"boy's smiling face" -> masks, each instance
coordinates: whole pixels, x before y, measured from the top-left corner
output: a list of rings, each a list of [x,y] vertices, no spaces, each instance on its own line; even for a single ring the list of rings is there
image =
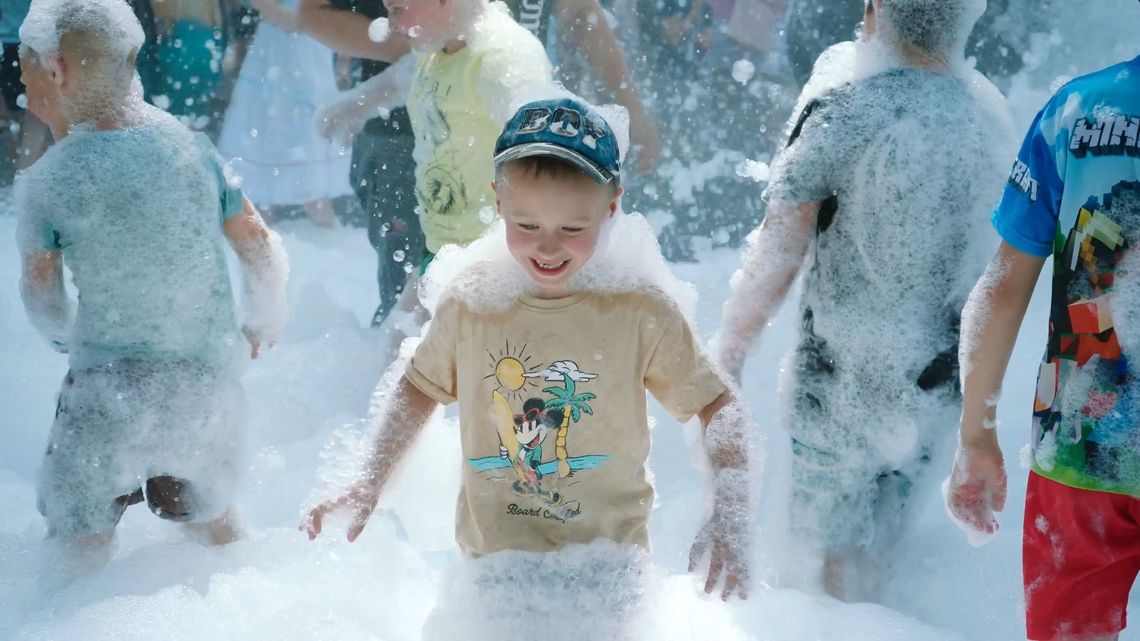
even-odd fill
[[[605,221],[616,213],[621,189],[597,183],[576,169],[559,175],[536,171],[518,162],[511,162],[499,172],[499,179],[493,186],[499,213],[506,223],[506,238],[509,250],[539,288],[542,298],[558,298],[570,295],[565,286],[572,276],[593,256]]]

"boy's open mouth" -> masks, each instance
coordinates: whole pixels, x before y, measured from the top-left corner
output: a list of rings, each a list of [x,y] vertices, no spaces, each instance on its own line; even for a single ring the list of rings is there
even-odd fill
[[[570,261],[569,260],[565,260],[555,263],[540,262],[532,258],[531,261],[535,269],[541,274],[547,276],[556,276],[565,271]]]

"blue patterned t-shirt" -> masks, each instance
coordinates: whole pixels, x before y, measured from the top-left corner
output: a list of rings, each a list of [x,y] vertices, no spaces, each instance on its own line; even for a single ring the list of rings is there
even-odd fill
[[[992,222],[1006,243],[1027,254],[1053,258],[1053,281],[1048,346],[1038,377],[1033,426],[1033,470],[1046,477],[1074,487],[1140,496],[1140,425],[1134,377],[1129,362],[1140,345],[1138,332],[1124,320],[1140,314],[1140,299],[1130,292],[1140,292],[1140,274],[1130,274],[1130,249],[1140,244],[1140,62],[1138,58],[1071,81],[1050,100],[1036,118],[1015,161],[1001,202],[994,213]]]

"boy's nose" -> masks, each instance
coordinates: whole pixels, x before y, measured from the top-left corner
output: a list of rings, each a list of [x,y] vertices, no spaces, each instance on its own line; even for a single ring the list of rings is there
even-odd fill
[[[561,244],[556,238],[549,236],[545,236],[539,240],[536,249],[541,258],[554,258],[561,252]]]

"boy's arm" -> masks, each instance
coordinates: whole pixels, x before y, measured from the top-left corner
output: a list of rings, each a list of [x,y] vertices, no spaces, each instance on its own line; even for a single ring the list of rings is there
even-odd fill
[[[250,0],[250,5],[257,10],[262,20],[288,33],[294,33],[300,30],[300,23],[299,12],[286,9],[276,0]]]
[[[993,533],[998,527],[994,514],[1005,508],[1006,480],[1003,457],[997,438],[996,409],[1007,366],[1026,311],[1045,259],[1022,252],[1004,242],[973,290],[963,311],[960,354],[963,382],[963,408],[960,430],[960,443],[949,485],[948,503],[951,513],[958,519],[978,531]]]
[[[362,477],[351,489],[341,496],[325,501],[311,510],[299,529],[306,532],[310,540],[315,539],[322,531],[324,517],[342,509],[350,509],[355,517],[347,532],[347,539],[351,542],[358,538],[376,506],[380,493],[396,468],[409,451],[439,405],[437,401],[420,390],[404,375],[399,381],[391,403],[381,419],[378,431]]]
[[[341,55],[387,62],[395,62],[411,51],[409,40],[404,36],[392,31],[384,42],[375,42],[370,39],[368,32],[372,19],[362,14],[348,10],[336,8],[327,0],[302,0],[297,15],[299,29]]]
[[[747,416],[730,392],[724,392],[698,414],[704,428],[704,444],[714,476],[714,500],[712,516],[699,533],[690,553],[689,572],[695,571],[706,553],[710,554],[709,568],[704,591],[711,594],[724,575],[724,587],[721,595],[724,600],[735,593],[741,598],[747,598],[749,565],[751,500],[749,488]]]
[[[21,295],[27,315],[34,327],[60,351],[67,351],[67,338],[74,318],[74,309],[72,303],[67,295],[64,283],[62,252],[58,250],[34,250],[23,252],[22,274],[20,284]]]
[[[405,104],[414,74],[417,61],[414,55],[408,54],[383,72],[367,81],[341,93],[333,100],[317,109],[314,118],[317,128],[324,137],[338,142],[345,147],[349,146],[354,135],[362,130],[366,122],[374,118],[384,116],[393,109]]]
[[[591,70],[617,103],[625,107],[630,112],[631,142],[639,148],[639,168],[642,173],[652,171],[658,163],[662,149],[662,143],[656,123],[645,108],[631,74],[625,57],[600,5],[597,0],[557,0],[555,7],[559,24],[564,26],[564,31],[572,38],[578,50],[582,52]]]
[[[278,234],[268,228],[249,199],[243,197],[243,210],[224,221],[224,233],[239,260],[243,277],[243,313],[242,330],[251,346],[251,357],[257,359],[262,343],[271,346],[278,340],[284,327],[287,309],[286,300],[286,284],[289,270],[288,259]]]
[[[805,204],[775,203],[769,209],[763,222],[756,232],[741,268],[735,275],[731,295],[724,307],[722,318],[722,328],[716,340],[716,355],[722,367],[736,380],[740,380],[744,361],[750,348],[762,329],[776,313],[798,275],[815,233],[821,202],[810,202]]]

